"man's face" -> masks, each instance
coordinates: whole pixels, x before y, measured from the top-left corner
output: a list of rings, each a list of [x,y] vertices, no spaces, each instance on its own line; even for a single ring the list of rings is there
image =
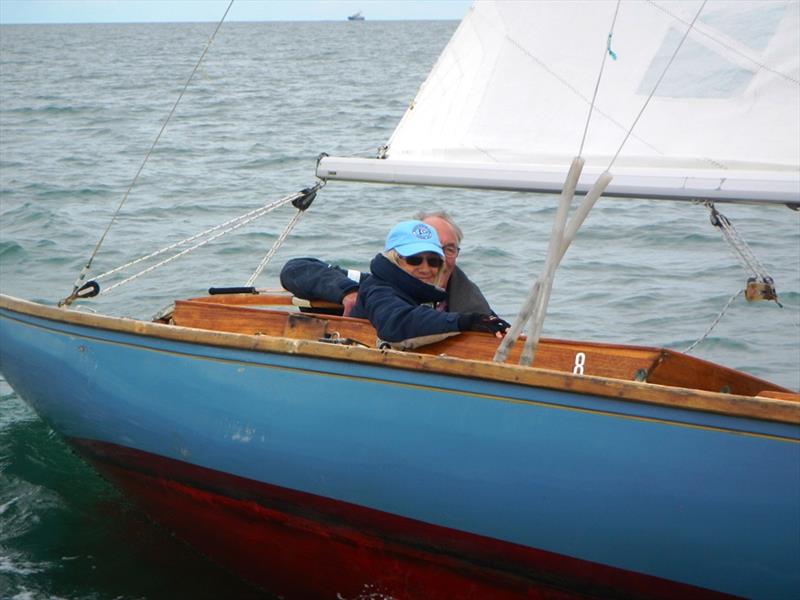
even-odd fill
[[[428,217],[423,221],[435,229],[445,252],[445,264],[442,279],[446,282],[455,267],[457,258],[457,251],[452,253],[452,257],[447,251],[448,248],[458,249],[458,241],[454,231],[448,222],[439,217]]]

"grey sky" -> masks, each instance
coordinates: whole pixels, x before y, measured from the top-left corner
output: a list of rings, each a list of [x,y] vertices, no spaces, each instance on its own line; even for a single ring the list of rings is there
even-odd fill
[[[32,23],[92,23],[139,22],[219,21],[230,0],[0,0],[0,24]],[[349,15],[359,11],[369,20],[428,19],[445,19],[460,20],[469,8],[470,0],[235,0],[227,19],[231,21],[251,21],[344,20]]]

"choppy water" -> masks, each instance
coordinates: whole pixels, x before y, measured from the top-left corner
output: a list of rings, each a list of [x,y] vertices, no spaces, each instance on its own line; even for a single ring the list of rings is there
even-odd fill
[[[225,24],[94,263],[97,274],[311,184],[317,154],[371,154],[384,143],[457,23],[452,22]],[[0,291],[53,304],[67,294],[129,184],[213,30],[213,24],[160,25],[0,26]],[[25,600],[44,598],[94,599],[259,597],[258,593],[212,566],[159,529],[81,462],[0,379],[0,596]],[[544,334],[549,336],[684,348],[700,337],[747,277],[699,205],[602,199],[569,251],[557,279]],[[292,256],[316,255],[353,267],[365,267],[393,223],[423,208],[448,208],[467,232],[460,263],[480,285],[500,315],[513,317],[543,261],[556,202],[549,197],[329,183],[257,284],[275,286],[279,265]],[[721,207],[775,278],[784,308],[771,303],[748,304],[740,297],[694,354],[800,390],[800,216],[784,208]],[[92,308],[114,314],[149,317],[175,298],[202,294],[211,285],[243,285],[294,212],[284,209],[96,301]]]

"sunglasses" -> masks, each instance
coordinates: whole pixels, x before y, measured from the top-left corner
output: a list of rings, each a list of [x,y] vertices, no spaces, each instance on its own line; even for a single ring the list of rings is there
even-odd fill
[[[401,257],[402,260],[411,266],[420,266],[424,260],[426,261],[429,267],[436,269],[440,268],[443,264],[443,260],[440,256],[427,257],[416,255],[415,256]]]

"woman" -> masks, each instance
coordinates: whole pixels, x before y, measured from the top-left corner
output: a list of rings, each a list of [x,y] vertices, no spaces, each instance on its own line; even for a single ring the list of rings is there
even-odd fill
[[[437,286],[444,267],[444,255],[436,230],[421,221],[412,220],[399,223],[389,232],[383,253],[376,256],[370,264],[371,275],[361,283],[356,305],[350,316],[368,318],[377,331],[380,341],[399,349],[409,349],[431,343],[466,330],[491,331],[499,337],[510,325],[493,314],[444,312],[435,308],[437,304],[447,299],[447,293]]]

